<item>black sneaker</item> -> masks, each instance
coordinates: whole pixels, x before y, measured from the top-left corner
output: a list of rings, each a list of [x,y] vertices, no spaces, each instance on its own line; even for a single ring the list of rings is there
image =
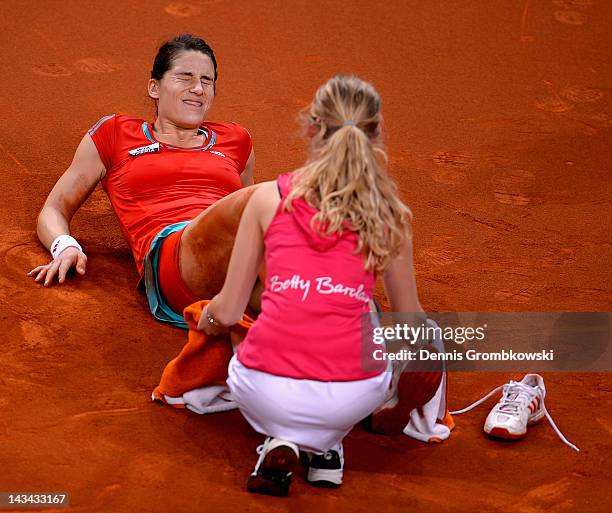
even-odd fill
[[[310,459],[307,480],[310,484],[319,487],[334,488],[339,487],[342,483],[343,477],[344,457],[342,444],[337,450],[330,450],[325,453],[320,455],[314,454],[309,454]]]
[[[274,438],[268,437],[262,446],[257,447],[257,451],[260,455],[255,467],[247,482],[247,492],[276,496],[281,497],[287,496],[291,482],[292,475],[298,460],[299,450],[297,446],[293,443]]]

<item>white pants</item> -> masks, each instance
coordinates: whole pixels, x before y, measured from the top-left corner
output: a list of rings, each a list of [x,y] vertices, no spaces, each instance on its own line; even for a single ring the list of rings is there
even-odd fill
[[[234,400],[238,405],[243,415],[256,431],[263,434],[295,443],[303,450],[319,453],[325,452],[341,442],[354,425],[374,411],[384,401],[391,379],[391,372],[384,372],[377,376],[363,380],[342,382],[326,382],[277,376],[245,367],[234,356],[229,365],[227,382]]]

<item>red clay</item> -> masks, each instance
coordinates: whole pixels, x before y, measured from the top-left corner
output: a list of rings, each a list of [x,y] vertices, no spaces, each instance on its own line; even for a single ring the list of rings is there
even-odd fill
[[[145,86],[155,50],[164,39],[186,29],[210,39],[220,62],[219,92],[210,119],[238,121],[252,131],[257,155],[256,181],[270,179],[302,162],[304,144],[294,118],[320,84],[335,72],[355,72],[374,82],[383,96],[391,169],[413,211],[417,275],[423,306],[429,310],[548,311],[610,311],[611,302],[609,263],[612,259],[609,156],[612,109],[609,60],[610,3],[581,0],[483,2],[250,2],[153,0],[146,2],[23,2],[2,4],[0,159],[1,222],[0,323],[3,356],[0,362],[1,491],[69,490],[74,511],[100,512],[373,511],[533,512],[608,511],[610,482],[610,378],[608,374],[546,374],[548,408],[565,434],[583,450],[578,454],[561,443],[545,421],[531,427],[524,440],[509,444],[485,438],[481,428],[491,402],[459,418],[451,440],[432,447],[404,437],[379,437],[355,429],[346,442],[346,481],[337,491],[309,488],[299,474],[288,499],[254,496],[243,491],[260,440],[237,412],[203,417],[151,403],[149,398],[163,368],[185,342],[185,333],[157,323],[148,313],[144,297],[135,290],[138,276],[109,204],[99,189],[82,208],[71,226],[89,255],[88,275],[48,289],[33,284],[25,272],[49,258],[34,236],[36,214],[53,183],[69,164],[80,137],[102,115],[114,112],[151,117]],[[468,373],[450,376],[450,408],[461,407],[514,375]]]

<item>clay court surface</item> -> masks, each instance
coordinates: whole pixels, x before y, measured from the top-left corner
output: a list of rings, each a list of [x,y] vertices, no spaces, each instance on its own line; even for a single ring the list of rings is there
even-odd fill
[[[562,431],[583,450],[579,454],[564,446],[545,422],[533,427],[521,443],[498,443],[484,438],[481,425],[494,400],[460,418],[450,440],[431,447],[403,436],[383,438],[355,429],[346,440],[345,485],[333,491],[310,488],[300,474],[287,500],[253,496],[243,490],[261,439],[236,412],[202,417],[149,402],[164,366],[185,343],[185,332],[158,323],[149,315],[144,296],[134,290],[139,277],[104,192],[97,190],[78,213],[71,228],[89,256],[87,275],[48,289],[35,285],[25,273],[50,258],[35,236],[35,218],[50,188],[69,164],[82,134],[104,114],[125,113],[151,119],[154,110],[146,95],[146,83],[157,46],[180,31],[191,31],[210,41],[219,59],[220,77],[211,120],[237,121],[251,130],[257,155],[255,181],[268,180],[300,164],[305,153],[295,114],[308,103],[317,86],[336,72],[354,72],[374,82],[383,97],[390,167],[414,213],[416,273],[423,307],[438,311],[609,311],[612,305],[609,266],[612,256],[610,212],[612,100],[610,57],[611,3],[604,0],[540,0],[365,2],[198,1],[88,2],[75,1],[1,2],[0,191],[0,329],[3,353],[0,362],[0,491],[69,491],[74,512],[388,512],[501,512],[516,513],[608,511],[612,424],[609,374],[563,373],[546,375],[547,404]],[[516,375],[468,373],[450,375],[450,408],[461,407]]]

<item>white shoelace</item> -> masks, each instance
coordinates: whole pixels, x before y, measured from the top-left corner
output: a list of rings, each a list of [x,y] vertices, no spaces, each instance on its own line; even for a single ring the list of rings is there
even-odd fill
[[[266,449],[270,441],[274,438],[270,437],[267,437],[263,444],[256,447],[256,452],[259,456],[258,460],[251,475],[256,474],[266,455],[267,454]],[[294,472],[290,472],[286,475],[291,476]]]
[[[266,446],[266,443],[264,442],[265,443],[258,446],[257,445],[256,452],[259,456],[259,457],[256,463],[253,471],[252,474],[253,475],[257,473],[262,462],[265,456],[264,454],[264,450]]]
[[[506,414],[517,415],[519,404],[521,404],[525,397],[533,397],[533,387],[522,383],[511,381],[510,383],[499,386],[492,390],[480,399],[468,406],[460,410],[450,411],[451,415],[457,415],[465,413],[471,410],[484,402],[503,388],[505,393],[503,398],[505,402],[498,408]],[[548,411],[542,398],[541,406],[547,419],[560,439],[567,445],[578,452],[580,452],[579,448],[568,440],[558,428]]]

